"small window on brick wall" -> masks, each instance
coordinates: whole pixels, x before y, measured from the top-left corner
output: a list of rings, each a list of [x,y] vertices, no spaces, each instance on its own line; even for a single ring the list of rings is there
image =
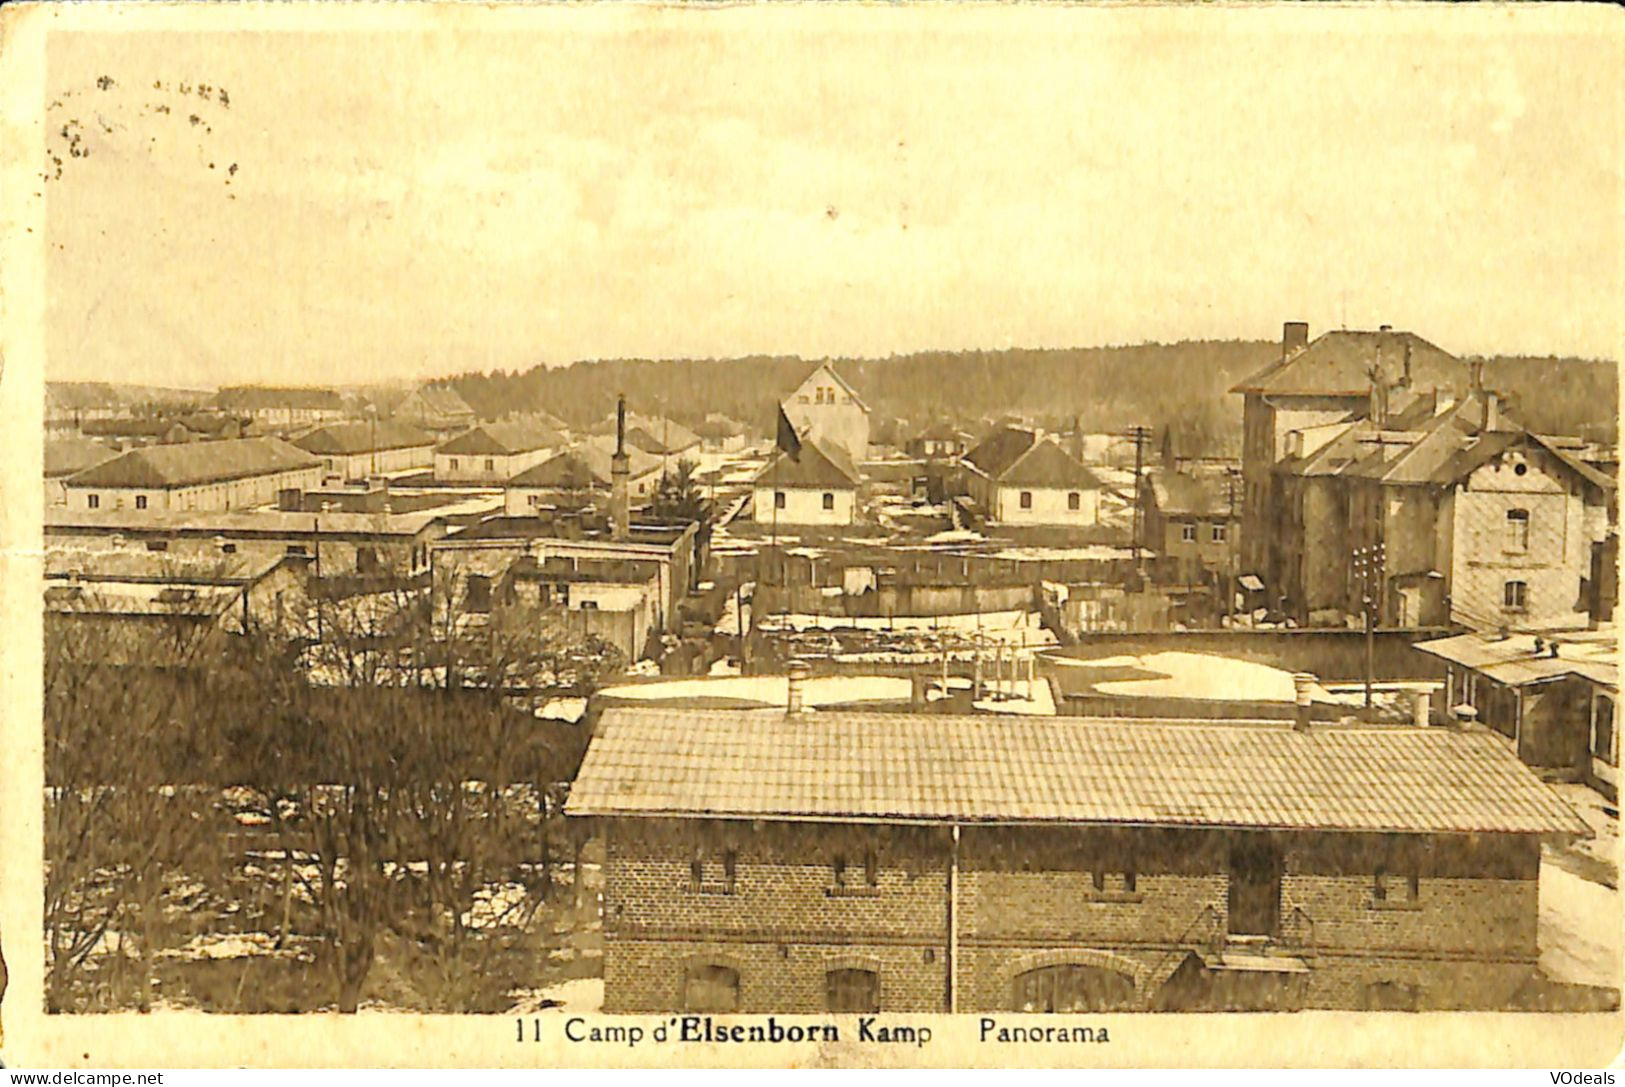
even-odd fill
[[[1120,854],[1104,857],[1093,857],[1085,861],[1083,865],[1088,874],[1088,890],[1091,897],[1104,900],[1119,899],[1133,899],[1139,896],[1137,868],[1134,857],[1130,854]]]
[[[695,893],[735,895],[737,888],[737,851],[732,849],[710,851],[696,851],[690,863],[690,891]]]
[[[828,893],[833,897],[861,897],[879,895],[878,851],[872,847],[860,850],[836,853],[832,861],[832,882]]]
[[[1420,856],[1410,843],[1394,842],[1386,847],[1385,854],[1378,859],[1373,874],[1371,893],[1372,908],[1405,909],[1418,907],[1420,894]]]

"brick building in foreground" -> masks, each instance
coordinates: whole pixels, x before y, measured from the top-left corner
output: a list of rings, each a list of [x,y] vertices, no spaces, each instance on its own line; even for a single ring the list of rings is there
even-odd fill
[[[1043,1011],[1515,1006],[1536,977],[1538,881],[1541,837],[1588,834],[1577,815],[1485,731],[1255,724],[891,715],[831,712],[609,708],[601,718],[566,811],[595,821],[606,842],[606,1012]]]

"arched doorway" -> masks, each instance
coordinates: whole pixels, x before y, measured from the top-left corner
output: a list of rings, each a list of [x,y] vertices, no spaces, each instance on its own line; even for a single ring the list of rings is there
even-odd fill
[[[1135,1005],[1135,981],[1128,975],[1104,966],[1062,963],[1037,968],[1015,975],[1012,985],[1013,1010],[1034,1013],[1065,1013],[1130,1009]]]

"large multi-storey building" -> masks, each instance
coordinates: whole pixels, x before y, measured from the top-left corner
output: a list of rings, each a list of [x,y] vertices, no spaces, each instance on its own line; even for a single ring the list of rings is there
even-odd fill
[[[1283,327],[1280,358],[1230,389],[1244,397],[1242,548],[1243,571],[1262,577],[1272,595],[1284,596],[1283,556],[1277,541],[1281,499],[1273,469],[1287,454],[1288,434],[1366,416],[1372,408],[1372,386],[1407,389],[1406,395],[1419,395],[1441,389],[1460,389],[1465,382],[1467,366],[1451,355],[1413,333],[1383,327],[1375,331],[1336,330],[1310,341],[1306,322],[1287,322]]]

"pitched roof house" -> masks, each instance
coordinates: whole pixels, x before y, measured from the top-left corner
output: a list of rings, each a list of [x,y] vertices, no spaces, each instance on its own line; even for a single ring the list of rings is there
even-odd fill
[[[425,384],[412,391],[394,408],[393,414],[396,419],[427,430],[456,430],[474,425],[477,420],[476,412],[453,387]]]
[[[757,523],[784,524],[851,524],[856,518],[856,497],[861,478],[859,471],[847,456],[843,447],[809,438],[798,443],[795,451],[777,450],[753,481],[753,518]]]
[[[606,840],[605,1011],[945,1012],[1344,1008],[1403,1006],[1509,1008],[1536,979],[1538,882],[1541,839],[1590,835],[1584,823],[1495,737],[1483,731],[1168,721],[803,712],[791,677],[791,711],[605,708],[566,806],[567,815],[592,818]]]
[[[306,489],[320,484],[322,466],[320,460],[282,440],[273,438],[249,438],[141,447],[67,477],[64,483],[69,506],[76,509],[112,509],[126,505],[137,510],[195,510],[240,508],[273,502],[283,488]]]
[[[1054,441],[1031,430],[1009,427],[996,431],[960,459],[967,491],[992,522],[1018,524],[1087,526],[1098,523],[1100,481],[1091,471]]]
[[[481,424],[441,443],[434,451],[434,474],[438,481],[504,483],[522,471],[546,459],[566,444],[564,435],[553,429],[534,422],[495,422]]]

